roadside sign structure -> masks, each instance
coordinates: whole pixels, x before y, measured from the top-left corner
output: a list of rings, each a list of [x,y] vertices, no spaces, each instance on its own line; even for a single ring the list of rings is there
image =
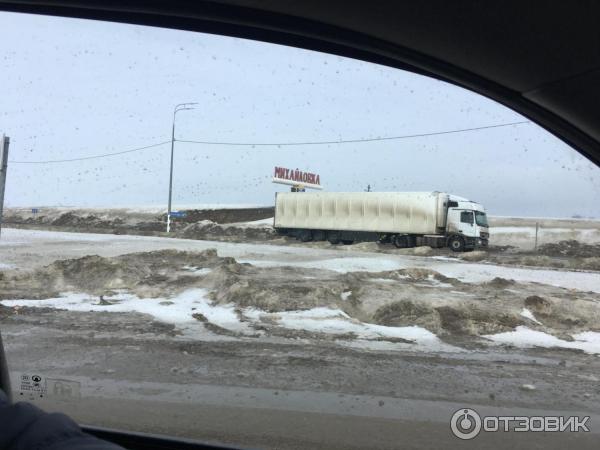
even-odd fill
[[[303,192],[306,188],[319,190],[324,189],[320,182],[320,175],[314,173],[301,171],[297,169],[292,169],[281,167],[275,167],[272,182],[278,184],[282,184],[292,186],[292,192]]]
[[[185,218],[187,214],[183,211],[172,211],[171,213],[171,217],[174,218]]]

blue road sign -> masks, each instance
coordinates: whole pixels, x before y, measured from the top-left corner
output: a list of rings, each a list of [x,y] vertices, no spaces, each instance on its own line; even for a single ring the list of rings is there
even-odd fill
[[[171,213],[171,217],[174,218],[182,218],[186,217],[186,213],[182,211],[172,211]]]
[[[37,208],[32,208],[31,211],[33,214],[37,214],[39,211],[39,209]]]

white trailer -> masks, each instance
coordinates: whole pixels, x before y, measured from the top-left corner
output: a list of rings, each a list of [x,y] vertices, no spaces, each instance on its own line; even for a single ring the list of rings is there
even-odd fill
[[[481,205],[463,198],[440,192],[369,192],[349,193],[319,192],[317,193],[277,193],[276,200],[274,227],[282,234],[296,237],[302,241],[319,240],[329,240],[332,244],[374,240],[393,243],[398,247],[409,247],[421,245],[428,245],[436,247],[447,246],[456,251],[470,250],[478,245],[487,246],[489,233],[486,215]]]

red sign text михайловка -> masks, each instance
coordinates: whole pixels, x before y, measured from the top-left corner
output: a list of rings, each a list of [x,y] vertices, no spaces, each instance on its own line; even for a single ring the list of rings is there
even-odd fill
[[[274,177],[280,179],[292,181],[299,183],[307,183],[316,185],[320,185],[320,176],[317,174],[306,172],[301,171],[297,169],[294,170],[286,168],[280,167],[275,167],[274,173]]]

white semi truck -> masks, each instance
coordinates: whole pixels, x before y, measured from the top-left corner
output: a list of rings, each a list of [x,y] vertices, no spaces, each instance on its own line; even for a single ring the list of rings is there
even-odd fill
[[[327,240],[333,244],[350,244],[357,241],[371,241],[390,242],[400,248],[428,245],[434,247],[448,247],[455,251],[468,251],[480,246],[488,246],[489,232],[486,214],[482,205],[457,196],[439,192],[361,192],[355,193],[320,192],[316,193],[277,193],[276,199],[274,227],[281,234],[295,237],[303,242]]]

